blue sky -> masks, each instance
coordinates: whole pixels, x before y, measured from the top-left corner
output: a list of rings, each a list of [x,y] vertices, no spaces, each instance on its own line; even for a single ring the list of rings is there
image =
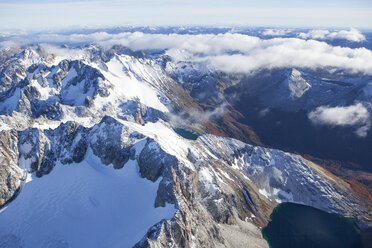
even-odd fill
[[[76,0],[61,1],[53,0],[48,1],[44,0],[0,0],[0,30],[15,29],[37,30],[42,29],[87,26],[167,25],[209,25],[268,26],[313,27],[351,27],[372,29],[372,0],[315,0],[309,1],[295,0],[212,0],[129,0],[125,1],[113,0],[100,1]]]

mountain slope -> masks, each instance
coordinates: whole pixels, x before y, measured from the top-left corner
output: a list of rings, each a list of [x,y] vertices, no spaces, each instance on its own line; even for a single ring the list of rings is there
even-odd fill
[[[133,53],[120,47],[107,50],[94,46],[80,48],[81,53],[74,57],[62,58],[42,53],[40,48],[30,48],[9,58],[2,66],[1,116],[0,150],[2,154],[0,184],[2,188],[1,195],[0,226],[3,231],[0,244],[9,245],[78,247],[89,243],[91,247],[134,245],[138,247],[226,247],[237,246],[236,239],[250,247],[268,247],[261,235],[260,228],[266,225],[273,208],[280,202],[296,202],[357,219],[360,226],[372,225],[371,212],[365,202],[357,197],[344,181],[298,155],[247,144],[232,138],[220,137],[206,133],[211,122],[218,127],[220,105],[224,100],[220,91],[212,91],[213,101],[208,101],[196,92],[206,88],[190,85],[197,82],[201,84],[199,79],[181,84],[166,64],[173,63],[161,54]],[[297,71],[293,71],[290,78],[283,87],[294,92],[293,97],[301,97],[311,90]],[[207,86],[224,87],[236,84],[231,75],[219,80],[211,80],[219,73],[207,76]],[[196,141],[183,138],[174,131],[175,126],[201,134]],[[66,226],[79,226],[66,230]]]

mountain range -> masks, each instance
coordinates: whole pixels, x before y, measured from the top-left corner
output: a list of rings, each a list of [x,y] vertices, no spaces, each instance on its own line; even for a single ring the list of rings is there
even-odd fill
[[[299,203],[355,219],[362,229],[372,226],[371,177],[372,145],[371,127],[372,101],[372,78],[370,74],[335,68],[309,68],[297,67],[265,68],[246,73],[222,71],[212,67],[203,60],[174,59],[164,50],[134,50],[118,44],[108,48],[95,43],[72,48],[66,45],[57,47],[64,52],[52,52],[41,44],[0,50],[0,247],[239,247],[268,247],[260,231],[269,222],[271,212],[281,202]],[[190,133],[198,138],[192,139],[182,133]]]

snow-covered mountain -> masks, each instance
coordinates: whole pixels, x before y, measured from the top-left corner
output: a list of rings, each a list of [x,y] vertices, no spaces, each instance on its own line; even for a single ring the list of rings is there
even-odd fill
[[[119,46],[107,49],[92,45],[79,48],[64,56],[48,53],[41,47],[28,47],[23,50],[3,51],[4,62],[0,66],[0,207],[0,246],[11,247],[213,247],[268,247],[259,230],[268,223],[273,208],[280,202],[296,202],[357,219],[361,226],[372,225],[371,208],[353,192],[349,184],[319,166],[295,154],[248,144],[236,139],[208,134],[212,127],[234,123],[233,118],[223,124],[213,119],[215,115],[226,116],[220,111],[233,112],[226,102],[223,90],[249,81],[247,75],[230,75],[213,70],[201,64],[184,61],[176,62],[161,52],[134,52]],[[342,99],[351,92],[360,90],[349,99],[367,102],[370,96],[370,78],[366,77],[339,82],[319,78],[297,69],[286,69],[276,72],[282,80],[274,81],[276,90],[269,98],[273,101],[263,100],[270,108],[274,103],[286,108],[296,105],[300,108],[311,108],[329,103],[319,94],[327,86],[331,91],[336,87],[345,87],[349,90],[334,93],[333,99]],[[196,140],[186,139],[174,131],[175,126],[200,135]],[[250,90],[262,91],[253,82]],[[275,86],[267,85],[263,91],[270,91]]]

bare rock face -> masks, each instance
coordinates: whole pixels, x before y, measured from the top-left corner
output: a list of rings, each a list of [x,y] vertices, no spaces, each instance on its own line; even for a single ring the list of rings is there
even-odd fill
[[[125,120],[129,120],[133,119],[135,121],[140,124],[144,124],[146,122],[155,122],[159,120],[160,119],[165,120],[166,118],[165,114],[158,110],[150,107],[147,107],[139,102],[133,101],[132,99],[121,104],[119,107],[121,111],[118,115],[119,118]]]
[[[46,164],[43,160],[45,153],[49,151],[50,144],[48,139],[43,132],[35,128],[30,128],[19,132],[19,143],[20,161],[30,161],[30,168],[23,168],[30,170],[28,171],[36,172],[39,176],[44,174],[40,172],[43,170],[50,170],[53,168],[47,169],[45,165]]]
[[[99,157],[103,163],[107,165],[112,163],[115,169],[122,168],[129,158],[131,153],[132,143],[137,139],[133,138],[126,139],[130,134],[124,126],[111,117],[104,117],[101,123],[91,128],[86,128],[74,122],[67,122],[52,130],[27,129],[20,132],[20,156],[25,160],[30,159],[31,163],[29,170],[36,173],[36,175],[40,177],[51,172],[57,161],[63,164],[78,163],[83,160],[89,146],[91,147],[95,155]],[[125,137],[126,142],[123,142],[123,137]]]
[[[141,176],[155,182],[162,176],[159,186],[157,196],[155,202],[155,207],[161,206],[165,206],[166,203],[175,204],[177,201],[173,191],[174,185],[173,175],[174,171],[178,171],[178,161],[176,157],[168,154],[163,150],[155,140],[148,138],[146,144],[142,150],[137,160]]]
[[[26,168],[31,172],[35,172],[38,177],[40,177],[51,172],[57,161],[59,161],[63,164],[66,164],[74,162],[81,162],[83,159],[87,150],[88,146],[85,136],[86,129],[74,122],[69,122],[60,125],[57,129],[51,130],[41,130],[34,128],[30,128],[20,132],[19,146],[20,150],[20,157],[21,161],[26,160],[30,160],[30,168]]]
[[[18,166],[18,136],[16,131],[4,131],[0,133],[0,207],[9,201],[14,197],[16,192],[20,186],[23,172]]]
[[[86,134],[87,130],[85,127],[81,126],[75,122],[68,122],[64,124],[61,124],[57,129],[50,131],[49,130],[45,131],[46,136],[48,137],[52,145],[49,150],[52,154],[53,153],[56,160],[58,159],[62,164],[69,164],[75,162],[81,162],[85,155],[88,145],[86,139]]]
[[[101,158],[102,163],[107,165],[111,163],[113,164],[114,168],[118,169],[123,167],[125,163],[129,160],[130,156],[130,151],[133,143],[136,139],[128,138],[130,139],[124,138],[130,135],[130,131],[122,124],[113,118],[106,115],[99,124],[93,128],[90,132],[90,144],[95,155]]]
[[[163,151],[157,143],[152,139],[148,139],[146,144],[139,156],[138,161],[141,175],[146,178],[152,181],[156,181],[159,177],[165,174],[169,176],[169,168],[177,168],[178,161],[175,157],[170,155]]]

